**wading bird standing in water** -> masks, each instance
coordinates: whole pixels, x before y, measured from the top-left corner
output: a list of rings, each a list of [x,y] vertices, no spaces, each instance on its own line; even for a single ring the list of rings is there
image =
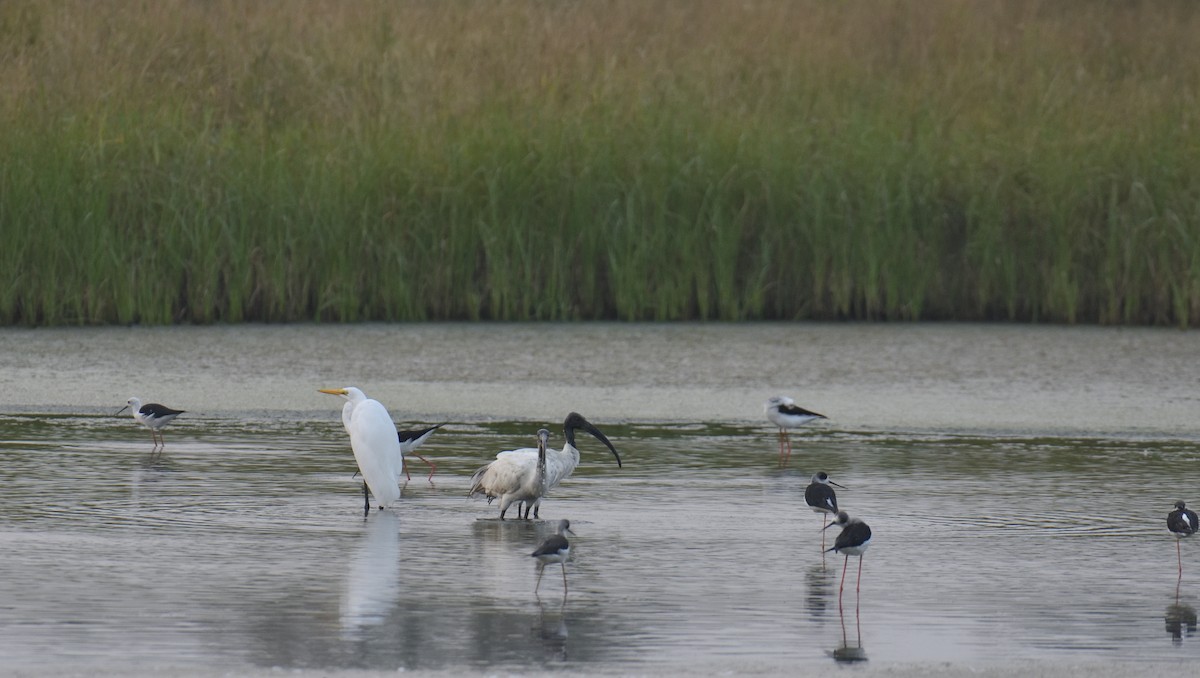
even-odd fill
[[[367,398],[360,389],[353,387],[335,389],[318,389],[323,393],[341,396],[347,401],[342,414],[343,423],[350,436],[352,450],[363,478],[364,514],[370,512],[370,495],[374,496],[381,509],[389,507],[400,498],[399,477],[403,467],[403,456],[398,433],[389,413],[383,405],[375,400]]]
[[[172,409],[156,403],[142,404],[139,398],[132,397],[128,399],[127,404],[115,413],[119,414],[125,410],[130,409],[135,420],[151,430],[153,443],[152,452],[166,447],[163,440],[161,430],[174,420],[178,416],[186,411]]]
[[[540,587],[540,583],[544,570],[545,565],[556,562],[561,564],[563,577],[564,597],[567,593],[568,589],[565,565],[570,553],[570,546],[565,534],[569,532],[574,534],[570,529],[570,524],[569,520],[564,519],[559,522],[556,534],[544,540],[530,555],[538,560],[538,576],[535,588],[535,596]]]
[[[1181,540],[1195,533],[1200,525],[1196,512],[1187,509],[1184,501],[1180,500],[1174,504],[1176,510],[1171,512],[1167,518],[1167,527],[1177,538],[1177,554],[1179,569],[1179,577],[1182,578]]]
[[[485,495],[490,503],[495,498],[500,498],[500,519],[504,519],[507,508],[515,501],[526,501],[525,519],[532,507],[535,519],[538,515],[542,497],[572,473],[580,461],[580,453],[576,446],[575,433],[577,429],[583,429],[594,436],[609,448],[621,468],[621,461],[618,453],[604,434],[578,413],[572,411],[564,421],[564,433],[566,442],[562,450],[525,448],[498,453],[495,460],[480,468],[473,474],[468,496]],[[522,498],[530,493],[530,488],[537,488],[538,494],[532,501]],[[544,457],[544,469],[541,473],[544,481],[538,483],[539,467]]]
[[[830,485],[845,489],[844,487],[831,481],[827,473],[819,472],[812,477],[811,484],[805,489],[805,499],[808,506],[821,515],[823,525],[821,551],[825,551],[825,541],[824,536],[827,526],[825,516],[838,514],[836,494]]]
[[[788,429],[795,428],[809,423],[817,419],[826,419],[824,415],[816,413],[795,405],[794,400],[786,396],[775,396],[766,401],[765,408],[767,418],[778,427],[780,452],[779,465],[784,466],[790,458],[792,449]]]
[[[439,424],[425,429],[398,432],[398,438],[401,445],[402,455],[406,458],[405,469],[406,478],[411,481],[411,476],[407,468],[407,456],[414,456],[426,463],[431,468],[427,480],[431,482],[437,466],[414,450],[424,444],[431,434],[444,424]],[[345,415],[343,417],[345,425]]]
[[[826,529],[835,525],[841,526],[843,529],[836,539],[834,546],[827,550],[846,555],[839,593],[839,604],[840,604],[849,557],[853,555],[859,557],[859,563],[858,578],[856,584],[856,593],[860,591],[862,564],[862,557],[870,543],[872,535],[871,530],[866,523],[856,518],[850,518],[846,512],[839,511],[835,520]]]

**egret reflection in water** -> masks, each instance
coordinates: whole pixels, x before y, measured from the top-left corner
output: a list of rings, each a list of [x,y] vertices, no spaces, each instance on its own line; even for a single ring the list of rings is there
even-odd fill
[[[349,559],[339,615],[343,639],[357,639],[365,628],[382,624],[397,604],[400,594],[400,557],[399,518],[394,511],[379,511],[368,518],[366,527],[359,544]]]

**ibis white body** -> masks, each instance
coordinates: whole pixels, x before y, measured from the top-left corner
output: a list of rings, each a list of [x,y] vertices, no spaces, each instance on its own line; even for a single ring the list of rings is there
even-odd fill
[[[500,498],[500,518],[504,518],[507,508],[514,502],[532,503],[536,518],[543,497],[572,473],[579,463],[581,454],[575,445],[575,428],[583,428],[605,444],[612,452],[620,467],[620,458],[612,444],[602,433],[579,414],[572,412],[564,422],[565,443],[562,450],[556,450],[540,444],[538,448],[524,448],[497,453],[495,460],[477,470],[473,475],[469,496],[484,494],[490,499]]]

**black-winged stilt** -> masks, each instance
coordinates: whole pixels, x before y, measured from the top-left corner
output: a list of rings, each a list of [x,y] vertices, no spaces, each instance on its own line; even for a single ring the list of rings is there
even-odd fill
[[[1177,537],[1177,554],[1180,579],[1182,575],[1181,540],[1195,533],[1200,525],[1196,512],[1187,509],[1184,501],[1180,500],[1174,504],[1176,510],[1170,512],[1167,518],[1167,526],[1169,531]]]
[[[414,456],[426,463],[431,468],[427,480],[431,482],[437,466],[414,450],[425,443],[432,433],[445,424],[439,424],[425,429],[398,431],[398,437],[404,457]],[[411,480],[411,476],[405,463],[406,478]]]
[[[115,414],[119,414],[125,410],[130,409],[135,420],[151,430],[154,446],[152,450],[165,446],[162,436],[161,430],[170,423],[179,415],[186,411],[176,410],[157,403],[142,404],[138,397],[130,397],[125,405]]]
[[[535,588],[535,596],[539,588],[545,565],[556,562],[560,564],[562,568],[564,591],[564,597],[567,593],[568,589],[565,565],[570,553],[570,545],[565,535],[567,533],[575,534],[570,530],[570,520],[563,519],[558,522],[557,532],[543,541],[530,555],[538,560],[538,576]]]
[[[807,504],[815,512],[821,514],[822,522],[822,541],[821,550],[825,550],[824,530],[827,528],[825,516],[836,515],[838,511],[836,495],[831,486],[835,486],[846,490],[846,488],[830,480],[828,474],[822,471],[815,474],[805,491],[805,499]]]
[[[859,565],[858,578],[856,584],[856,592],[860,591],[862,563],[862,557],[868,547],[872,537],[871,530],[867,524],[860,519],[852,518],[844,511],[839,511],[834,522],[827,527],[841,526],[842,530],[836,539],[834,546],[826,550],[842,554],[846,556],[841,583],[839,590],[839,602],[844,588],[844,583],[849,557],[853,555],[859,557]]]
[[[363,476],[364,515],[370,512],[370,495],[374,495],[381,509],[389,507],[400,498],[399,477],[403,467],[403,455],[396,427],[386,408],[379,402],[369,398],[356,386],[335,389],[317,389],[323,393],[337,395],[347,400],[342,413],[343,424],[350,436],[351,446],[359,469]]]
[[[791,444],[788,429],[795,428],[809,423],[817,419],[826,419],[824,415],[816,413],[795,405],[794,400],[786,396],[773,396],[765,403],[766,417],[779,428],[779,439],[780,451],[779,466],[785,465],[790,458],[791,452]]]
[[[468,496],[482,494],[487,497],[489,503],[496,498],[500,498],[500,518],[504,519],[507,508],[527,493],[523,488],[529,488],[537,479],[540,453],[538,448],[522,448],[498,453],[495,460],[480,468],[473,474]],[[561,451],[547,448],[545,454],[544,490],[533,502],[534,517],[538,517],[541,498],[571,474],[580,461],[580,453],[576,446],[575,431],[580,428],[594,436],[610,449],[620,468],[622,464],[618,453],[605,435],[578,413],[572,412],[564,420],[565,445]]]

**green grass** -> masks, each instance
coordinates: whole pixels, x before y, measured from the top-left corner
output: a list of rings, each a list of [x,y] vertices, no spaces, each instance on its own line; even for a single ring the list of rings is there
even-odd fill
[[[0,324],[525,319],[947,319],[1200,326],[1200,53],[1200,8],[1191,2],[1007,1],[924,0],[860,3],[768,1],[440,2],[71,2],[8,0],[0,9]]]

